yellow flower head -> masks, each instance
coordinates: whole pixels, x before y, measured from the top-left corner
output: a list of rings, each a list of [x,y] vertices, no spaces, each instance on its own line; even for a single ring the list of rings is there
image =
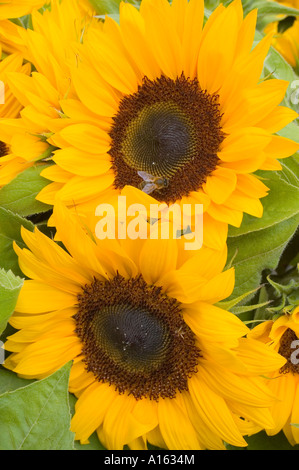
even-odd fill
[[[274,350],[278,352],[286,361],[285,365],[273,373],[269,376],[272,380],[267,381],[270,389],[279,399],[273,406],[271,410],[275,424],[275,426],[267,430],[268,435],[274,435],[278,433],[282,430],[292,445],[299,444],[299,344],[299,307],[296,307],[292,313],[283,315],[274,321],[267,321],[259,325],[252,330],[250,334],[251,338],[257,339],[267,344]]]
[[[41,8],[45,5],[50,3],[50,0],[6,0],[0,3],[0,20],[11,18],[17,18],[31,13],[35,9]]]
[[[157,446],[172,449],[224,449],[223,441],[239,446],[247,446],[242,436],[273,425],[268,408],[275,399],[259,376],[284,366],[285,359],[258,341],[245,338],[249,330],[236,316],[213,305],[231,294],[234,286],[234,269],[222,271],[226,261],[226,248],[220,253],[204,247],[191,256],[189,252],[184,250],[180,239],[100,240],[89,235],[85,227],[73,213],[59,203],[54,207],[58,236],[67,251],[39,231],[21,231],[28,250],[15,246],[21,269],[29,279],[25,280],[10,324],[19,331],[7,338],[5,349],[12,352],[4,363],[6,367],[27,378],[43,378],[73,360],[69,388],[78,398],[71,428],[81,442],[86,444],[90,435],[96,430],[102,443],[109,449],[122,449],[125,444],[134,449],[146,449],[147,441]]]
[[[23,57],[19,52],[8,56],[1,60],[0,61],[0,127],[4,119],[8,122],[10,122],[13,128],[22,109],[22,105],[16,98],[7,84],[7,74],[14,72],[27,77],[31,70],[30,64],[23,65]],[[4,136],[4,141],[2,141],[0,136],[0,166],[1,170],[0,175],[0,187],[8,182],[21,171],[28,167],[24,159],[18,157],[12,154],[10,142]],[[0,48],[0,58],[2,54],[1,47]]]
[[[36,10],[32,12],[32,21],[34,30],[18,27],[14,32],[19,40],[16,42],[22,51],[25,58],[34,65],[35,71],[29,76],[17,70],[10,69],[5,78],[5,86],[9,87],[23,108],[19,119],[6,119],[2,121],[0,129],[0,140],[11,149],[11,153],[24,165],[18,168],[12,168],[11,172],[4,172],[0,161],[1,176],[0,185],[6,184],[21,171],[37,161],[50,157],[53,147],[47,141],[52,128],[61,129],[66,121],[65,119],[60,119],[61,114],[60,101],[67,95],[70,99],[74,96],[68,63],[71,56],[75,61],[75,55],[71,53],[73,43],[80,42],[83,30],[87,29],[89,22],[93,20],[75,0],[53,0],[51,4],[51,11],[47,10],[42,13]],[[7,22],[14,27],[13,23]]]
[[[281,29],[281,23],[278,21],[271,23],[265,28],[265,32],[273,34],[273,47],[275,47],[286,60],[288,62],[295,68],[299,63],[299,19],[295,17],[288,18],[284,17],[281,21],[286,22],[284,21],[292,22],[287,24],[287,30]],[[281,3],[287,6],[299,9],[299,0],[290,0],[285,2],[280,1],[279,3]]]
[[[139,10],[124,1],[120,6],[120,25],[108,17],[102,28],[91,28],[77,51],[77,61],[71,65],[72,84],[79,99],[66,99],[60,103],[65,116],[71,119],[70,124],[51,136],[50,143],[57,148],[53,157],[56,167],[43,174],[52,181],[37,197],[43,202],[53,204],[56,196],[69,206],[81,206],[82,210],[93,210],[100,201],[115,197],[123,191],[144,199],[144,203],[154,200],[167,203],[202,203],[205,208],[206,225],[211,219],[217,231],[224,224],[240,225],[244,211],[260,218],[263,209],[260,199],[267,194],[267,187],[251,173],[259,169],[276,170],[282,168],[277,159],[289,156],[299,149],[297,143],[274,134],[297,117],[295,111],[279,105],[283,99],[288,85],[287,81],[272,79],[259,82],[265,58],[271,44],[271,37],[267,36],[252,50],[256,24],[256,11],[252,11],[244,20],[241,0],[235,0],[226,8],[221,4],[212,14],[203,28],[204,2],[200,0],[174,0],[171,6],[167,0],[143,0]]]

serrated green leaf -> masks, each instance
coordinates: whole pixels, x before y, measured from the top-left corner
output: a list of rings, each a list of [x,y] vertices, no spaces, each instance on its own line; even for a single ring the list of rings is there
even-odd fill
[[[237,447],[229,445],[226,446],[228,450],[299,450],[299,445],[291,446],[287,439],[282,431],[274,436],[268,436],[264,430],[258,433],[251,436],[245,436],[245,439],[248,444],[248,447],[242,448]]]
[[[225,310],[228,310],[233,311],[234,308],[240,303],[244,301],[249,297],[256,293],[259,288],[259,287],[256,288],[250,291],[244,293],[239,296],[227,301],[228,300],[221,301],[216,304],[219,307]]]
[[[290,157],[285,161],[281,161],[282,169],[282,170],[279,175],[281,179],[282,178],[289,184],[295,186],[293,187],[298,188],[299,182],[299,164],[296,160],[295,157]],[[298,130],[299,132],[299,127]]]
[[[261,432],[246,438],[248,445],[247,450],[299,450],[299,445],[292,446],[288,441],[283,432],[281,432],[274,436],[268,436],[265,431]]]
[[[277,79],[285,80],[289,82],[289,86],[286,92],[285,98],[281,104],[297,110],[294,108],[296,100],[296,87],[294,88],[298,79],[297,75],[292,67],[274,47],[270,47],[269,52],[264,62],[264,66],[263,73],[264,77],[276,78]],[[257,36],[260,40],[263,36],[257,31]],[[298,123],[298,119],[292,124]],[[298,130],[297,132],[297,139],[298,137]]]
[[[278,132],[278,135],[288,138],[295,141],[295,142],[299,143],[299,126],[294,122],[292,122],[284,128]],[[298,157],[297,155],[292,158],[296,160],[297,161],[298,161]],[[298,89],[299,87],[299,80],[298,82]],[[293,87],[292,90],[294,91]],[[288,158],[287,161],[289,160]]]
[[[7,392],[0,396],[0,450],[74,450],[74,436],[70,429],[70,413],[68,397],[68,388],[69,376],[71,364],[69,363],[59,370],[47,378],[35,382],[16,390]]]
[[[228,260],[238,251],[233,264],[236,271],[236,280],[234,292],[231,298],[237,297],[259,286],[261,281],[261,273],[266,269],[272,270],[275,269],[284,250],[287,244],[294,234],[299,224],[299,187],[289,183],[281,172],[258,172],[258,175],[263,178],[264,183],[270,188],[269,195],[262,199],[264,210],[263,217],[259,219],[245,214],[241,227],[239,228],[230,227],[227,241],[228,247]]]
[[[15,373],[2,367],[0,367],[0,396],[7,392],[13,391],[19,388],[24,387],[35,381],[35,380],[31,379],[33,380],[25,379],[20,377]]]
[[[23,226],[29,230],[33,231],[34,225],[30,221],[4,208],[0,207],[0,268],[4,268],[6,271],[11,270],[16,276],[24,277],[18,265],[18,258],[13,248],[13,241],[17,242],[20,247],[26,247],[21,237],[21,226]]]
[[[96,12],[97,14],[102,15],[108,13],[118,13],[119,11],[119,7],[121,0],[89,0],[92,6]]]
[[[23,27],[21,28],[29,29],[33,29],[32,22],[32,18],[29,14],[22,17],[9,19],[11,21],[17,25]]]
[[[233,298],[259,285],[261,280],[261,273],[266,269],[273,270],[277,265],[280,257],[286,245],[293,235],[299,223],[299,216],[297,215],[284,221],[264,229],[252,231],[238,237],[229,237],[227,242],[229,251],[234,251],[237,247],[239,250],[234,265],[236,273],[236,277],[235,288],[231,298]]]
[[[293,310],[294,306],[299,304],[299,273],[298,269],[294,268],[288,270],[280,275],[276,271],[267,276],[267,282],[261,290],[259,302],[269,300],[273,303],[265,309],[261,305],[256,311],[254,317],[256,319],[273,319],[288,313]],[[271,278],[272,275],[275,279],[275,280]]]
[[[98,15],[113,14],[118,14],[119,12],[119,7],[122,0],[89,0],[92,6]],[[130,3],[135,6],[139,6],[140,2],[132,0],[130,2],[130,0],[126,3]]]
[[[267,56],[264,63],[264,74],[270,74],[272,79],[273,78],[288,80],[291,84],[294,79],[295,81],[297,77],[292,67],[282,56],[275,48],[271,47]]]
[[[38,165],[30,168],[21,173],[8,184],[4,186],[0,189],[0,206],[24,217],[34,214],[45,212],[52,208],[50,206],[40,202],[35,199],[37,195],[43,188],[49,184],[49,180],[48,180],[39,175],[41,171],[49,165]]]
[[[258,16],[269,15],[283,15],[294,16],[299,15],[299,10],[290,6],[290,7],[279,3],[275,1],[268,2],[267,0],[263,1],[260,0],[250,1],[245,2],[244,9],[245,14],[248,14],[248,12],[258,7]]]
[[[235,315],[240,315],[244,313],[251,312],[257,309],[258,308],[265,307],[263,306],[270,305],[268,304],[272,301],[267,301],[265,302],[252,305],[244,306],[234,307],[232,311]]]
[[[240,228],[230,227],[228,236],[231,238],[272,227],[273,228],[281,223],[299,215],[299,187],[289,183],[284,176],[283,172],[272,172],[260,171],[255,174],[261,178],[263,182],[269,189],[269,194],[265,197],[261,199],[264,209],[263,217],[259,218],[244,214],[243,221]],[[284,164],[287,164],[288,159],[286,159]],[[236,257],[238,258],[238,253]]]
[[[287,284],[280,283],[276,282],[268,275],[267,280],[274,290],[274,294],[278,297],[282,297],[280,296],[285,295],[287,296],[291,294],[295,289],[299,289],[299,281],[298,276],[291,278]]]
[[[0,269],[0,336],[6,327],[7,323],[15,308],[17,302],[18,296],[23,284],[23,279],[17,277],[10,271],[6,272],[4,269]]]

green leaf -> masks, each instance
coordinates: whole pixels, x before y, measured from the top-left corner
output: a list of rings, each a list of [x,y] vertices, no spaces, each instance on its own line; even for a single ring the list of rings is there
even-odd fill
[[[299,445],[292,446],[288,441],[283,432],[281,432],[274,436],[268,436],[265,431],[256,434],[245,438],[248,443],[247,450],[299,450]]]
[[[19,388],[24,387],[35,381],[33,380],[25,379],[20,377],[15,373],[2,367],[0,367],[0,396],[7,392],[13,391]]]
[[[264,430],[258,433],[251,436],[245,436],[245,439],[248,444],[248,446],[244,448],[237,447],[229,445],[227,445],[227,450],[298,450],[299,446],[297,445],[293,446],[290,444],[282,431],[274,436],[268,436]]]
[[[92,6],[98,15],[113,14],[119,14],[119,7],[122,0],[89,0]],[[139,6],[140,2],[139,2],[132,0],[131,1],[127,1],[127,3],[131,3],[135,6]]]
[[[10,211],[0,207],[0,268],[4,268],[6,271],[11,270],[16,275],[24,277],[18,265],[18,258],[13,248],[13,241],[16,241],[20,247],[26,247],[21,237],[20,231],[22,226],[32,231],[34,229],[34,225],[29,221]]]
[[[45,212],[52,208],[50,206],[40,202],[35,199],[37,195],[43,188],[49,184],[49,180],[40,176],[41,171],[49,165],[38,165],[30,168],[21,173],[8,184],[4,186],[0,189],[0,206],[22,216],[26,216],[39,213]]]
[[[71,362],[47,378],[35,382],[16,390],[7,392],[0,396],[0,450],[74,450],[74,436],[70,429],[70,413],[68,397],[68,385]]]
[[[97,14],[101,15],[109,13],[118,13],[119,11],[120,0],[89,0],[92,6],[96,12]]]
[[[251,312],[256,309],[259,308],[263,307],[270,304],[269,303],[272,301],[265,301],[267,302],[259,303],[254,305],[250,305],[246,306],[235,307],[232,311],[235,315],[240,315],[244,313]]]
[[[244,10],[245,16],[250,11],[258,7],[258,16],[269,15],[283,15],[294,16],[299,15],[299,10],[276,2],[275,0],[270,2],[266,0],[263,1],[260,0],[250,1],[245,2]]]
[[[281,104],[289,107],[295,109],[295,104],[298,103],[298,94],[299,78],[292,67],[274,47],[270,47],[269,52],[264,62],[263,76],[266,77],[275,78],[288,81],[289,85],[284,99]],[[298,142],[298,125],[295,124],[298,123],[298,119],[288,126],[293,129],[293,134],[292,138]],[[258,40],[262,39],[263,35],[257,31],[256,36]],[[284,129],[277,134],[283,135]],[[293,127],[296,126],[297,130]]]
[[[15,308],[17,301],[19,293],[23,284],[23,280],[16,276],[10,271],[6,272],[4,269],[0,269],[0,336],[6,327],[7,323]]]
[[[237,237],[229,237],[227,242],[229,250],[234,250],[237,246],[239,249],[234,265],[236,273],[236,279],[235,288],[232,297],[240,295],[250,289],[259,286],[261,279],[261,273],[266,269],[273,270],[277,265],[281,255],[286,245],[293,235],[299,223],[299,216],[297,215],[284,221],[261,230],[256,230],[244,235]]]
[[[233,312],[237,305],[250,297],[257,292],[258,288],[257,288],[247,292],[246,292],[237,297],[227,301],[228,300],[221,301],[216,304],[219,307],[225,310],[229,310],[229,311]]]
[[[235,288],[231,298],[238,297],[244,293],[256,288],[260,285],[261,278],[261,274],[265,269],[274,270],[277,265],[286,245],[293,236],[299,224],[299,184],[295,185],[290,183],[285,177],[282,172],[258,172],[258,174],[269,188],[269,195],[262,199],[264,210],[264,214],[262,218],[256,218],[245,214],[241,227],[239,228],[230,227],[227,241],[228,247],[228,260],[237,252],[233,262],[236,272],[236,279]]]
[[[298,185],[291,184],[287,179],[282,171],[276,172],[259,171],[255,175],[261,178],[265,185],[269,188],[269,192],[267,196],[261,199],[264,209],[263,217],[259,218],[245,214],[240,228],[230,227],[229,230],[229,237],[238,237],[242,235],[250,234],[250,232],[263,230],[271,227],[277,229],[280,223],[290,220],[293,217],[299,216],[299,175],[296,176],[298,183]],[[287,158],[284,164],[287,165]],[[235,259],[238,258],[238,254],[237,254]]]
[[[286,61],[278,51],[273,47],[271,47],[267,56],[264,63],[264,76],[271,74],[271,78],[274,78],[286,80],[290,82],[298,78],[290,64]]]
[[[295,141],[295,142],[299,143],[299,126],[294,122],[292,122],[283,129],[278,132],[278,135],[288,138]],[[299,160],[297,156],[293,156],[292,159]],[[285,161],[289,162],[289,159]],[[298,87],[299,85],[299,80],[298,82]]]
[[[32,19],[30,14],[24,16],[22,17],[9,19],[11,21],[17,25],[23,27],[21,28],[29,29],[33,29],[32,23]]]

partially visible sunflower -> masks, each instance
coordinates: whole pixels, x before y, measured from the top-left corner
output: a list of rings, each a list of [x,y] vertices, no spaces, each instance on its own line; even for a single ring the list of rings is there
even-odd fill
[[[42,13],[36,10],[32,12],[32,18],[33,30],[19,27],[17,33],[27,60],[33,64],[35,71],[29,76],[21,73],[16,70],[6,74],[6,82],[23,108],[18,119],[7,119],[2,121],[0,131],[0,138],[11,150],[11,154],[15,156],[17,161],[22,161],[25,167],[38,161],[51,158],[53,148],[47,140],[53,129],[60,129],[67,123],[67,119],[61,119],[62,112],[59,101],[67,96],[71,99],[76,96],[71,81],[68,61],[75,58],[72,48],[72,43],[80,42],[90,23],[97,22],[74,0],[52,0],[51,5],[51,11],[47,10]],[[11,173],[6,175],[3,184],[9,182],[21,168],[11,166]],[[0,170],[0,176],[4,174],[1,165]]]
[[[50,3],[50,0],[6,0],[0,3],[0,20],[11,18],[17,18],[31,13],[35,9],[43,7],[45,5]]]
[[[4,118],[12,123],[15,123],[15,118],[19,118],[18,117],[22,108],[21,104],[12,93],[10,88],[7,85],[7,73],[15,72],[28,77],[31,70],[30,64],[23,64],[23,58],[21,54],[16,53],[8,56],[1,60],[0,61],[0,78],[1,84],[0,97],[1,101],[0,108],[0,129]],[[22,171],[30,165],[30,163],[25,162],[23,158],[19,158],[12,154],[12,149],[10,143],[6,138],[3,142],[0,135],[0,187],[10,181],[10,179],[17,175],[19,171]],[[0,47],[0,59],[2,55],[1,46]]]
[[[299,70],[299,21],[298,16],[289,16],[281,19],[281,20],[271,23],[265,28],[265,32],[273,34],[273,45],[290,64],[291,65]],[[299,9],[299,0],[290,0],[285,2],[281,1],[279,3]]]
[[[9,0],[0,4],[0,40],[2,43],[4,51],[10,53],[17,52],[22,52],[26,59],[26,48],[22,36],[23,26],[19,25],[18,19],[23,16],[30,14],[44,6],[48,7],[52,0],[36,1],[21,1]],[[80,2],[76,2],[77,8],[81,11],[91,15],[93,14],[93,10],[89,1],[90,0],[80,0]],[[13,18],[13,21],[9,20]]]
[[[17,52],[21,53],[26,59],[26,53],[25,46],[22,39],[20,35],[20,30],[24,28],[14,22],[7,19],[8,20],[0,20],[0,41],[2,45],[3,51],[7,54],[11,54]]]
[[[23,16],[30,14],[35,10],[49,4],[51,0],[6,0],[0,3],[0,39],[4,51],[8,53],[20,52],[24,53],[24,45],[20,35],[21,26],[10,20],[11,19],[17,19]]]
[[[271,373],[267,382],[270,389],[279,399],[271,408],[275,426],[267,430],[267,434],[271,436],[283,431],[291,445],[299,444],[299,349],[299,307],[295,307],[290,314],[284,314],[274,321],[270,320],[260,324],[251,331],[249,336],[265,343],[271,348],[279,353],[287,361],[284,366]]]
[[[221,4],[212,14],[203,28],[204,4],[203,0],[174,0],[171,6],[167,0],[142,0],[139,11],[130,4],[122,2],[120,6],[120,26],[110,18],[106,18],[103,28],[91,29],[78,50],[78,61],[72,64],[72,82],[80,101],[67,98],[60,102],[64,115],[78,122],[57,131],[48,141],[58,149],[54,153],[55,168],[43,175],[54,182],[44,188],[37,199],[53,205],[56,196],[69,206],[76,206],[76,210],[93,211],[99,202],[115,198],[122,192],[133,199],[139,198],[145,204],[153,202],[204,204],[205,229],[212,225],[214,232],[226,234],[228,223],[239,227],[244,212],[260,218],[264,209],[259,199],[267,195],[267,187],[253,174],[257,169],[272,170],[282,169],[278,159],[288,157],[298,150],[299,144],[274,134],[297,117],[295,111],[279,105],[283,99],[288,85],[287,81],[272,79],[259,82],[264,60],[271,44],[272,37],[268,35],[252,50],[256,24],[256,11],[252,11],[244,20],[241,0],[235,0],[226,8]]]
[[[236,316],[212,305],[231,294],[234,284],[234,269],[222,272],[226,258],[226,249],[219,253],[204,247],[191,256],[178,239],[162,240],[147,239],[137,240],[98,240],[90,237],[75,215],[58,202],[55,207],[58,235],[67,251],[36,229],[34,233],[23,230],[22,235],[28,249],[15,248],[21,269],[29,279],[24,282],[15,311],[9,322],[19,331],[7,338],[5,349],[12,352],[4,362],[6,367],[27,378],[44,378],[69,361],[73,361],[69,385],[70,391],[79,397],[71,428],[82,443],[87,443],[90,435],[96,430],[102,443],[109,449],[122,449],[125,444],[132,449],[146,449],[147,441],[156,446],[172,449],[224,449],[223,441],[239,446],[247,446],[242,436],[273,425],[268,408],[275,398],[259,376],[284,366],[285,359],[258,341],[245,338],[249,330]]]

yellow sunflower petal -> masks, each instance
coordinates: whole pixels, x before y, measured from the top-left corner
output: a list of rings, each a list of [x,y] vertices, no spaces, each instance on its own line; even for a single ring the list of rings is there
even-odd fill
[[[145,31],[145,24],[143,18],[136,8],[129,4],[125,3],[121,3],[120,8],[120,21],[124,44],[128,52],[131,56],[135,63],[142,72],[144,76],[146,76],[150,79],[154,78],[159,74],[160,70],[154,55],[148,43]]]
[[[292,155],[297,152],[299,148],[299,144],[287,138],[279,136],[272,136],[271,140],[264,150],[266,154],[272,158],[279,158],[279,159],[288,157]]]
[[[205,28],[210,23],[209,29],[202,42],[199,53],[197,74],[200,84],[203,89],[207,89],[210,93],[214,93],[218,91],[226,76],[229,72],[233,62],[237,41],[239,25],[239,17],[237,11],[238,2],[235,1],[216,18],[210,17]]]
[[[156,59],[160,68],[166,76],[174,78],[181,74],[182,70],[182,47],[172,19],[172,13],[171,8],[168,2],[164,0],[144,0],[141,5],[140,11],[145,23],[145,32],[148,42],[151,46],[152,51],[155,51]]]
[[[102,154],[107,152],[110,148],[109,138],[107,134],[102,130],[90,124],[74,124],[63,129],[60,134],[69,144],[73,145],[79,149],[85,151],[95,154]]]
[[[204,422],[206,426],[214,430],[215,434],[220,435],[225,442],[242,447],[247,445],[236,425],[225,401],[222,397],[211,391],[200,377],[200,373],[194,376],[189,382],[190,392],[196,411]]]
[[[185,310],[184,317],[186,321],[193,331],[200,337],[208,341],[214,338],[214,341],[225,342],[229,341],[233,339],[240,338],[248,333],[248,329],[244,323],[239,320],[239,318],[224,310],[204,302],[200,302],[195,305],[197,306],[190,307]]]
[[[71,422],[71,430],[76,434],[76,438],[82,442],[86,442],[89,437],[102,423],[107,410],[117,396],[116,392],[107,384],[100,384],[96,381],[87,388],[80,396],[76,404],[76,412]],[[94,403],[101,403],[101,406],[94,407]]]
[[[223,204],[226,200],[234,190],[236,186],[237,182],[237,178],[235,173],[231,170],[224,168],[218,167],[207,179],[204,188],[207,193],[213,201],[217,204]]]
[[[278,131],[286,126],[297,118],[298,114],[293,110],[289,108],[283,106],[279,106],[273,110],[262,119],[255,125],[266,130],[272,133],[278,132]]]
[[[33,314],[43,312],[48,312],[57,309],[72,307],[76,302],[76,297],[72,294],[68,293],[35,280],[26,280],[17,301],[16,310],[18,312]]]
[[[294,399],[294,403],[291,415],[290,425],[291,427],[291,431],[295,442],[298,443],[299,439],[299,434],[297,426],[293,425],[298,425],[299,419],[299,409],[298,404],[299,390],[298,383],[295,385],[297,385]],[[284,400],[286,399],[284,396]]]
[[[276,377],[270,378],[269,381],[269,386],[271,390],[277,397],[278,401],[272,405],[271,412],[275,425],[275,426],[267,430],[268,435],[275,435],[279,433],[291,416],[293,407],[295,402],[296,388],[296,383],[294,377],[290,374],[280,375],[277,373]]]
[[[154,284],[162,278],[164,274],[175,269],[177,261],[177,253],[178,249],[176,240],[161,240],[148,239],[145,242],[140,254],[139,263],[141,272],[147,283]]]
[[[158,406],[159,427],[163,438],[168,448],[175,450],[193,450],[200,449],[200,447],[195,431],[184,410],[183,403],[178,404],[176,400],[165,399],[159,401]]]

